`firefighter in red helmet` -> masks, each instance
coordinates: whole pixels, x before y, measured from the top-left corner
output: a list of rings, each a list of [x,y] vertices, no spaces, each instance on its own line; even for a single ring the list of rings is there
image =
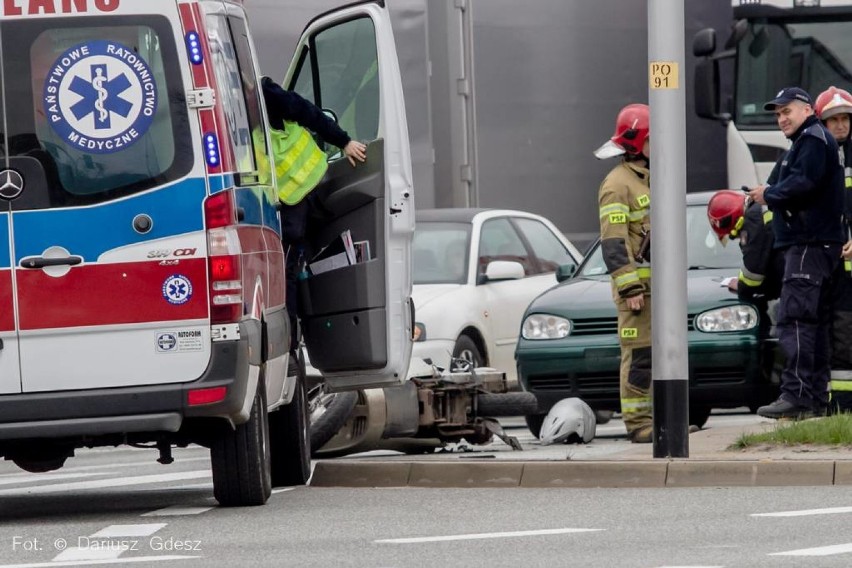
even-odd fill
[[[840,146],[845,176],[844,207],[844,229],[847,241],[842,250],[843,261],[833,276],[831,295],[832,299],[831,334],[830,387],[831,393],[830,410],[852,411],[852,238],[852,153],[852,142],[850,142],[850,121],[852,121],[852,96],[846,90],[831,86],[817,97],[815,105],[815,112]]]
[[[730,289],[737,292],[739,298],[757,304],[765,314],[766,302],[779,298],[783,275],[784,263],[783,254],[773,248],[774,238],[771,224],[773,213],[763,206],[749,199],[745,193],[731,190],[722,190],[714,194],[707,206],[707,214],[711,227],[722,243],[726,244],[729,239],[738,239],[743,257],[742,265],[738,277],[729,284]]]
[[[594,153],[600,159],[621,156],[621,160],[604,179],[598,194],[601,235],[601,250],[612,280],[613,297],[618,311],[618,332],[621,349],[620,392],[622,416],[630,440],[635,443],[648,443],[652,441],[653,429],[651,388],[651,317],[649,239],[650,232],[649,107],[643,104],[629,104],[618,113],[614,135]]]

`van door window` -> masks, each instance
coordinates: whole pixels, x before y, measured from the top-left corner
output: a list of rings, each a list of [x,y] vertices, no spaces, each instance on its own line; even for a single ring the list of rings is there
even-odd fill
[[[220,96],[226,101],[224,106],[239,171],[241,185],[269,179],[267,175],[260,175],[259,169],[266,170],[266,160],[262,158],[267,152],[256,74],[253,64],[245,22],[241,18],[210,15],[207,20],[211,56]]]
[[[5,75],[6,137],[11,165],[23,173],[28,189],[13,204],[13,210],[84,205],[118,198],[178,179],[188,173],[192,164],[192,149],[178,57],[170,22],[164,17],[72,18],[4,21],[2,25],[2,55]]]
[[[338,24],[319,33],[312,39],[308,57],[304,56],[290,88],[322,108],[334,112],[339,124],[353,140],[372,141],[378,137],[379,123],[379,76],[374,24],[370,18],[360,18]]]

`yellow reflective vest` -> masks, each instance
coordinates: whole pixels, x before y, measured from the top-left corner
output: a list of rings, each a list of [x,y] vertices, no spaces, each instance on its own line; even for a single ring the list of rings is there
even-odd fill
[[[321,150],[307,130],[295,122],[285,121],[285,130],[270,128],[270,134],[277,186],[278,196],[281,201],[288,205],[294,205],[300,202],[319,182],[327,171],[328,165],[325,153]]]

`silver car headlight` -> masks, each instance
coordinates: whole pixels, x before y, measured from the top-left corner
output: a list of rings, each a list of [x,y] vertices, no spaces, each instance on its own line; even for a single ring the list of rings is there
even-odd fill
[[[530,340],[542,340],[559,339],[569,336],[571,332],[571,321],[564,318],[545,314],[536,314],[528,316],[524,321],[522,328],[522,338]]]
[[[749,305],[738,304],[715,309],[704,312],[695,317],[695,328],[703,332],[728,332],[743,331],[751,329],[758,325],[758,314],[755,308]]]

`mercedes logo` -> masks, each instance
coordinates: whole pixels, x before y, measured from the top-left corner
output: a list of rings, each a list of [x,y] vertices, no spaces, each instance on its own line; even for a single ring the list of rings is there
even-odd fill
[[[0,198],[7,200],[12,200],[18,197],[22,192],[24,188],[24,180],[20,173],[11,169],[7,169],[0,172]]]

